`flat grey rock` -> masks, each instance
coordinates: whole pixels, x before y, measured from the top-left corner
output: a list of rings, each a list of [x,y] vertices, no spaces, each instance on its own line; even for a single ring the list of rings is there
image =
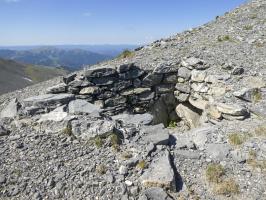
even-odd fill
[[[151,187],[153,188],[146,189],[140,196],[138,200],[170,200],[173,198],[170,198],[168,194],[161,188],[155,187]]]
[[[225,160],[229,153],[230,147],[226,144],[216,144],[212,143],[214,144],[208,144],[206,150],[207,156],[216,161],[221,161]]]
[[[166,128],[165,129],[163,124],[159,124],[157,125],[143,126],[140,131],[143,135],[142,138],[142,142],[147,143],[151,142],[152,143],[155,145],[168,145],[169,141],[169,132]]]
[[[98,116],[101,111],[100,107],[90,103],[85,100],[74,100],[69,103],[68,108],[70,114],[84,114],[82,113],[88,114],[92,114],[96,116]]]
[[[41,107],[47,107],[51,105],[54,105],[61,104],[61,105],[69,103],[69,102],[75,98],[76,97],[72,94],[67,94],[61,93],[63,94],[47,94],[31,97],[23,100],[23,105],[26,107],[34,106]]]
[[[68,115],[68,113],[64,111],[64,107],[66,106],[62,106],[60,107],[59,107],[52,111],[48,113],[41,115],[40,119],[38,120],[39,122],[46,121],[54,121],[59,122],[64,120]]]
[[[162,153],[158,158],[154,158],[147,171],[145,171],[143,175],[140,178],[141,182],[144,187],[149,187],[153,186],[158,187],[169,189],[174,189],[175,185],[175,179],[174,172],[171,165],[169,152],[165,150]]]
[[[151,114],[147,113],[143,114],[138,114],[134,115],[126,114],[121,114],[113,116],[112,117],[113,120],[119,120],[126,124],[144,125],[147,125],[152,123],[153,117]]]

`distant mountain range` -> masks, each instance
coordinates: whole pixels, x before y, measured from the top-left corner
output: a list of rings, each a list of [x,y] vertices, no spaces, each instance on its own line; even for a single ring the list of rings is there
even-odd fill
[[[49,67],[32,65],[28,65],[19,63],[12,60],[8,60],[2,59],[0,57],[0,95],[4,93],[12,91],[18,89],[43,81],[50,79],[54,77],[67,74],[69,72],[64,69],[57,67]]]
[[[57,46],[28,46],[0,47],[0,58],[9,59],[28,64],[40,65],[49,66],[59,67],[63,67],[69,70],[74,70],[79,69],[83,67],[83,65],[92,65],[105,60],[112,59],[126,49],[133,49],[138,46],[132,45],[59,45]]]
[[[81,68],[84,65],[90,65],[98,63],[98,62],[112,58],[111,56],[99,54],[84,50],[78,49],[67,50],[50,47],[44,47],[30,50],[20,50],[22,51],[14,50],[0,50],[0,58],[9,59],[28,64],[51,66],[57,67],[61,66],[65,68],[73,70]]]

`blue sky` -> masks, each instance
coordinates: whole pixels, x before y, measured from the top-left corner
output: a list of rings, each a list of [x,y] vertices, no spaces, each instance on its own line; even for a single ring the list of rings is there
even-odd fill
[[[221,15],[227,11],[231,10],[246,1],[244,0],[0,0],[0,46],[9,45],[43,45],[66,44],[141,44],[153,41],[202,24],[214,19],[216,15]]]

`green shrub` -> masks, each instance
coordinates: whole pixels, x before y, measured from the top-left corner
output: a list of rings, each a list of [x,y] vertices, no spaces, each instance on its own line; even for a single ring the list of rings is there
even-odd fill
[[[169,128],[176,128],[177,126],[177,122],[173,121],[170,121],[168,127]]]
[[[73,135],[72,128],[71,124],[67,124],[67,127],[62,130],[62,133],[66,135],[71,136]]]
[[[106,174],[107,169],[106,169],[105,165],[101,164],[100,166],[99,164],[96,168],[96,172],[101,175]]]
[[[218,36],[217,41],[218,39],[218,42],[230,41],[234,41],[233,40],[229,35],[220,36],[222,35]]]
[[[253,28],[253,26],[251,25],[246,25],[242,28],[245,30],[252,30]]]
[[[146,162],[144,160],[140,160],[142,161],[139,161],[136,167],[143,170],[144,169],[146,168]]]

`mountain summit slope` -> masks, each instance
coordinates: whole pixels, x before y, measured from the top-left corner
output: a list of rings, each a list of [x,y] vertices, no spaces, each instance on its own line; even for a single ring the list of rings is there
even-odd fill
[[[266,199],[266,147],[266,71],[265,60],[266,2],[262,0],[253,0],[203,26],[160,40],[131,52],[126,52],[118,58],[71,74],[60,80],[56,79],[22,89],[19,93],[15,92],[0,96],[0,139],[1,159],[0,176],[1,190],[0,194],[1,198],[66,199],[134,199],[142,200],[201,199]]]
[[[27,65],[23,64],[10,60],[0,59],[0,94],[6,93],[12,91],[23,88],[30,85],[53,78],[54,77],[62,75],[66,75],[67,71],[63,69],[50,67],[42,67],[31,65]]]

